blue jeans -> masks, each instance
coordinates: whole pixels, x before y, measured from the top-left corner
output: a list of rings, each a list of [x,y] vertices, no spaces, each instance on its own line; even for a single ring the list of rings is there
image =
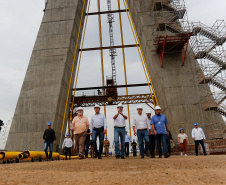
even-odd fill
[[[165,155],[167,152],[167,145],[166,141],[167,137],[167,134],[157,134],[156,137],[157,145],[159,156],[162,156],[162,151],[161,142],[163,146],[163,151]]]
[[[195,140],[195,151],[197,156],[198,154],[198,148],[199,142],[201,144],[203,151],[204,154],[206,154],[206,152],[204,144],[204,140]]]
[[[133,148],[133,156],[137,156],[137,149],[135,148]]]
[[[53,146],[53,142],[54,141],[50,142],[45,141],[44,145],[44,149],[46,156],[47,159],[51,159],[52,157]],[[48,146],[49,148],[49,156],[48,153]]]
[[[121,153],[121,157],[124,157],[125,155],[125,128],[114,127],[114,136],[115,148],[116,156],[120,156]],[[121,151],[120,153],[119,144],[119,138],[120,136],[121,144]]]
[[[142,130],[144,131],[137,131],[138,140],[139,144],[140,154],[142,156],[144,156],[144,153],[148,151],[144,151],[147,150],[148,150],[149,144],[149,134],[147,130]],[[145,142],[145,150],[144,148],[144,144],[143,139]]]
[[[94,128],[92,133],[92,137],[93,143],[95,154],[97,156],[101,156],[103,152],[103,148],[104,136],[104,127],[100,127],[102,128]],[[98,153],[97,146],[97,142],[96,144],[97,138],[99,135],[99,151]]]

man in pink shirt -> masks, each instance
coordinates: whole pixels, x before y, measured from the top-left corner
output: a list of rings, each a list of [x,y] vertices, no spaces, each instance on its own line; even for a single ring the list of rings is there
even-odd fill
[[[79,153],[79,157],[80,159],[84,159],[84,145],[87,134],[87,131],[89,127],[89,123],[88,118],[83,115],[83,108],[81,107],[80,106],[77,110],[77,114],[78,114],[73,120],[72,122],[71,129],[73,132],[75,140],[76,148],[76,153]]]

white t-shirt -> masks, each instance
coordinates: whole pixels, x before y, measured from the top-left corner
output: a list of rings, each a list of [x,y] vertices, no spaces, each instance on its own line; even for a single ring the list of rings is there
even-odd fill
[[[188,138],[188,137],[185,133],[181,134],[183,133],[179,133],[178,136],[179,140],[180,138],[180,143],[183,143],[184,139]]]

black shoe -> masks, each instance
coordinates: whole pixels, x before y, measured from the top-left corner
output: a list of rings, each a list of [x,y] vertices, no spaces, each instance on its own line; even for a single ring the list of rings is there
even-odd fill
[[[204,156],[208,155],[206,154],[208,153],[204,153]]]
[[[155,158],[155,155],[153,153],[150,158]]]
[[[141,156],[141,159],[144,159],[144,156]]]
[[[161,154],[160,156],[159,154],[159,158],[162,158]]]
[[[100,156],[98,156],[98,159],[102,159],[102,157]]]
[[[125,157],[123,156],[121,156],[121,159],[125,159]]]
[[[198,154],[195,155],[198,156]]]
[[[119,159],[121,157],[118,155],[116,155],[116,159]]]
[[[171,156],[169,155],[171,154],[167,153],[165,155],[164,153],[164,158],[167,158]]]

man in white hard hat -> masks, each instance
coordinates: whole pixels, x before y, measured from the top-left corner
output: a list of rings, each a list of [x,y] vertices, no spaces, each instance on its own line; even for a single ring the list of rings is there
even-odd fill
[[[83,111],[84,112],[82,107],[79,107],[77,110],[77,114],[78,114],[73,120],[72,122],[71,129],[73,132],[75,140],[76,148],[76,153],[79,153],[79,157],[80,159],[84,159],[84,148],[85,140],[87,135],[87,131],[89,127],[89,122],[87,117],[83,115]]]
[[[168,124],[168,123],[167,119],[165,115],[161,114],[161,108],[160,106],[156,106],[155,109],[155,115],[152,117],[151,122],[152,127],[154,132],[156,136],[157,146],[158,148],[159,158],[162,158],[162,153],[161,142],[163,146],[164,157],[167,158],[170,156],[167,152],[167,142],[166,144],[167,135],[169,135]]]
[[[134,117],[133,122],[133,128],[135,137],[137,134],[138,138],[139,146],[141,158],[142,159],[144,158],[144,154],[147,153],[148,148],[149,144],[149,136],[150,122],[145,114],[142,114],[143,110],[143,108],[140,104],[139,106],[138,104],[137,109],[138,114]],[[144,149],[144,144],[143,139],[145,142],[145,147]]]
[[[107,122],[104,114],[100,113],[100,107],[97,103],[94,107],[95,114],[91,117],[90,127],[90,131],[92,136],[92,138],[95,154],[95,158],[98,157],[98,159],[102,159],[103,146],[104,138],[105,133],[106,135],[107,129]],[[97,149],[97,145],[96,140],[97,142],[97,137],[99,137],[99,152]]]
[[[202,128],[199,127],[197,121],[195,124],[194,122],[194,127],[196,128],[193,128],[192,133],[192,138],[194,139],[195,143],[195,148],[196,156],[198,156],[198,147],[200,143],[201,145],[203,150],[203,154],[206,156],[207,155],[205,147],[204,142],[206,139],[205,135],[202,129]]]
[[[155,138],[154,129],[153,131],[152,127],[150,127],[149,132],[149,149],[151,156],[151,158],[155,158]],[[148,116],[149,123],[151,123],[151,112],[152,111],[148,110],[146,112],[147,118]]]
[[[123,106],[120,102],[117,107],[118,113],[113,116],[114,122],[114,141],[115,145],[116,159],[119,159],[121,156],[121,159],[125,159],[125,131],[127,116],[123,114]],[[121,151],[119,148],[119,138],[120,136],[121,146]]]

